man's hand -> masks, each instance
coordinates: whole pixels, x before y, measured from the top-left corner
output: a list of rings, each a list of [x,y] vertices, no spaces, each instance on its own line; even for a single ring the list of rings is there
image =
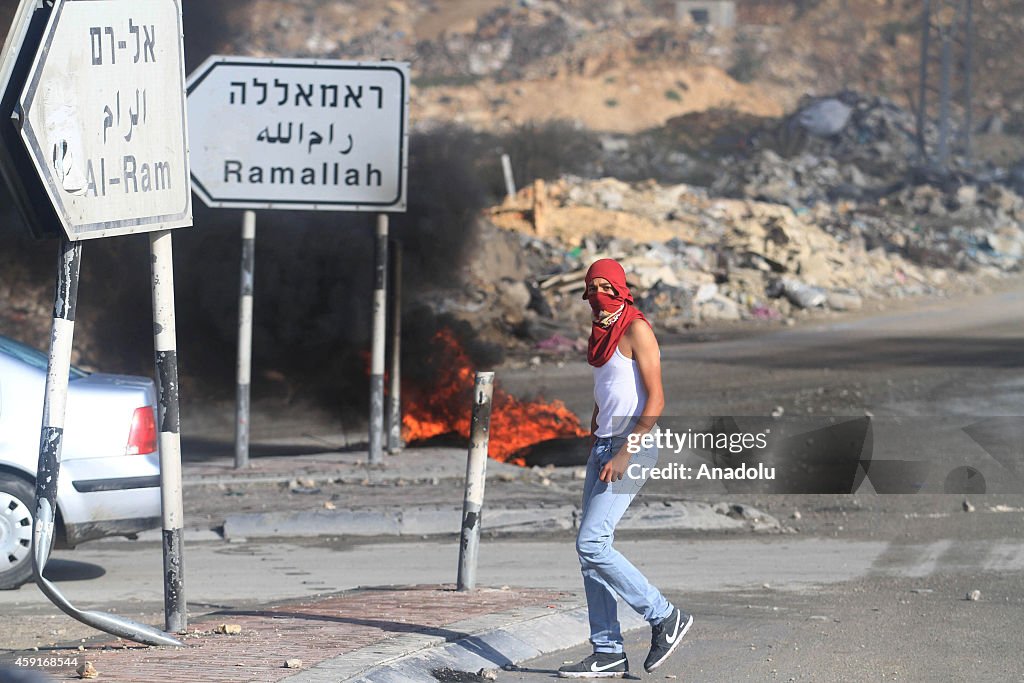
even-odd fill
[[[629,452],[623,448],[612,458],[605,464],[601,471],[599,478],[602,482],[610,483],[621,480],[629,464],[630,458]]]

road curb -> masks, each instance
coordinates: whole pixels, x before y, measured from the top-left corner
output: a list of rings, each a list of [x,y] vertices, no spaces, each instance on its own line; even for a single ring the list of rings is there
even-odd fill
[[[589,636],[587,608],[576,599],[550,606],[523,607],[453,623],[439,629],[401,636],[324,661],[296,675],[283,679],[291,683],[321,683],[345,681],[356,683],[437,683],[430,670],[443,667],[474,673],[482,668],[501,668],[586,642]],[[620,610],[619,616],[623,631],[646,627],[647,623],[632,610]]]
[[[226,541],[251,538],[361,536],[422,536],[458,534],[461,524],[461,508],[437,507],[312,510],[230,514],[225,517],[223,536]],[[631,506],[617,528],[625,530],[738,531],[783,531],[787,529],[773,517],[758,511],[753,514],[729,515],[736,506],[689,501],[666,501]],[[501,533],[546,532],[578,528],[579,509],[571,505],[527,508],[485,508],[481,521],[481,530]]]

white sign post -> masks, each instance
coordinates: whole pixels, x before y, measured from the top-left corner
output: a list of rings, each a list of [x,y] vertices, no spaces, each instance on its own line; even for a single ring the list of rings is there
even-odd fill
[[[110,633],[149,644],[182,645],[167,633],[116,615],[78,610],[43,576],[54,528],[55,500],[59,470],[82,247],[80,240],[150,231],[157,382],[164,562],[165,629],[170,632],[184,632],[186,624],[182,546],[182,503],[178,400],[170,229],[192,225],[192,212],[185,103],[181,9],[178,0],[57,0],[50,13],[16,113],[25,149],[39,178],[32,183],[48,198],[66,237],[61,240],[38,466],[33,554],[35,581],[51,601],[75,619]]]
[[[179,3],[172,0],[140,2],[134,0],[68,1],[57,3],[21,100],[23,139],[70,241],[192,225],[186,116],[183,99],[184,80]]]
[[[255,212],[259,209],[324,210],[389,212],[405,210],[407,186],[408,108],[408,63],[253,58],[213,56],[201,65],[188,79],[188,92],[193,188],[210,208],[245,208],[238,344],[235,457],[235,468],[248,467]],[[370,413],[370,462],[379,462],[382,448],[385,297],[384,273],[387,261],[387,215],[379,213],[375,235],[376,255]]]

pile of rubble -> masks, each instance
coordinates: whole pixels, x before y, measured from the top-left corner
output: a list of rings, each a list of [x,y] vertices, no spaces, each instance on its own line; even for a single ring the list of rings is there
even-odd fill
[[[653,11],[648,7],[622,2],[591,2],[587,0],[523,0],[513,6],[505,5],[479,16],[468,31],[446,31],[434,41],[421,41],[416,46],[417,68],[432,78],[490,77],[500,81],[547,78],[558,72],[571,72],[586,75],[601,72],[628,57],[670,59],[691,56],[693,43],[703,33],[698,26],[676,20],[671,11]]]
[[[884,97],[864,98],[848,91],[838,95],[810,100],[790,115],[772,124],[763,126],[750,135],[748,153],[727,158],[723,165],[730,171],[718,178],[711,188],[714,193],[726,196],[745,197],[786,204],[795,209],[820,202],[840,199],[875,200],[898,189],[906,182],[913,163],[919,156],[914,115]],[[926,125],[924,131],[925,150],[933,155],[938,144],[938,134],[933,125]]]
[[[637,304],[661,329],[677,331],[712,321],[764,320],[786,323],[812,309],[853,310],[872,300],[969,290],[982,279],[1020,271],[1024,255],[1024,233],[1016,222],[1024,219],[1024,199],[997,185],[981,193],[961,192],[963,222],[923,231],[913,220],[915,212],[932,210],[944,200],[921,188],[906,191],[888,205],[858,209],[854,203],[823,204],[794,211],[790,206],[744,199],[712,198],[702,189],[684,185],[662,186],[652,182],[629,184],[613,179],[589,180],[567,177],[549,185],[538,183],[488,211],[482,223],[481,256],[469,269],[464,296],[444,297],[446,312],[471,320],[484,337],[507,345],[510,335],[521,345],[541,351],[566,352],[582,349],[589,327],[589,308],[580,300],[587,266],[599,257],[619,259],[638,297]],[[995,224],[982,229],[971,216],[988,215]]]

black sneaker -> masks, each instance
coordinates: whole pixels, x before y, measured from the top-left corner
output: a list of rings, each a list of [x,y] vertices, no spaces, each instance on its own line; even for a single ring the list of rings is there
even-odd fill
[[[693,623],[693,616],[675,607],[673,612],[666,618],[652,626],[651,648],[645,661],[644,668],[649,673],[655,670],[671,655],[681,642],[683,636]]]
[[[625,653],[609,653],[595,652],[580,662],[563,666],[558,669],[558,676],[565,678],[620,678],[629,671],[628,661]]]

